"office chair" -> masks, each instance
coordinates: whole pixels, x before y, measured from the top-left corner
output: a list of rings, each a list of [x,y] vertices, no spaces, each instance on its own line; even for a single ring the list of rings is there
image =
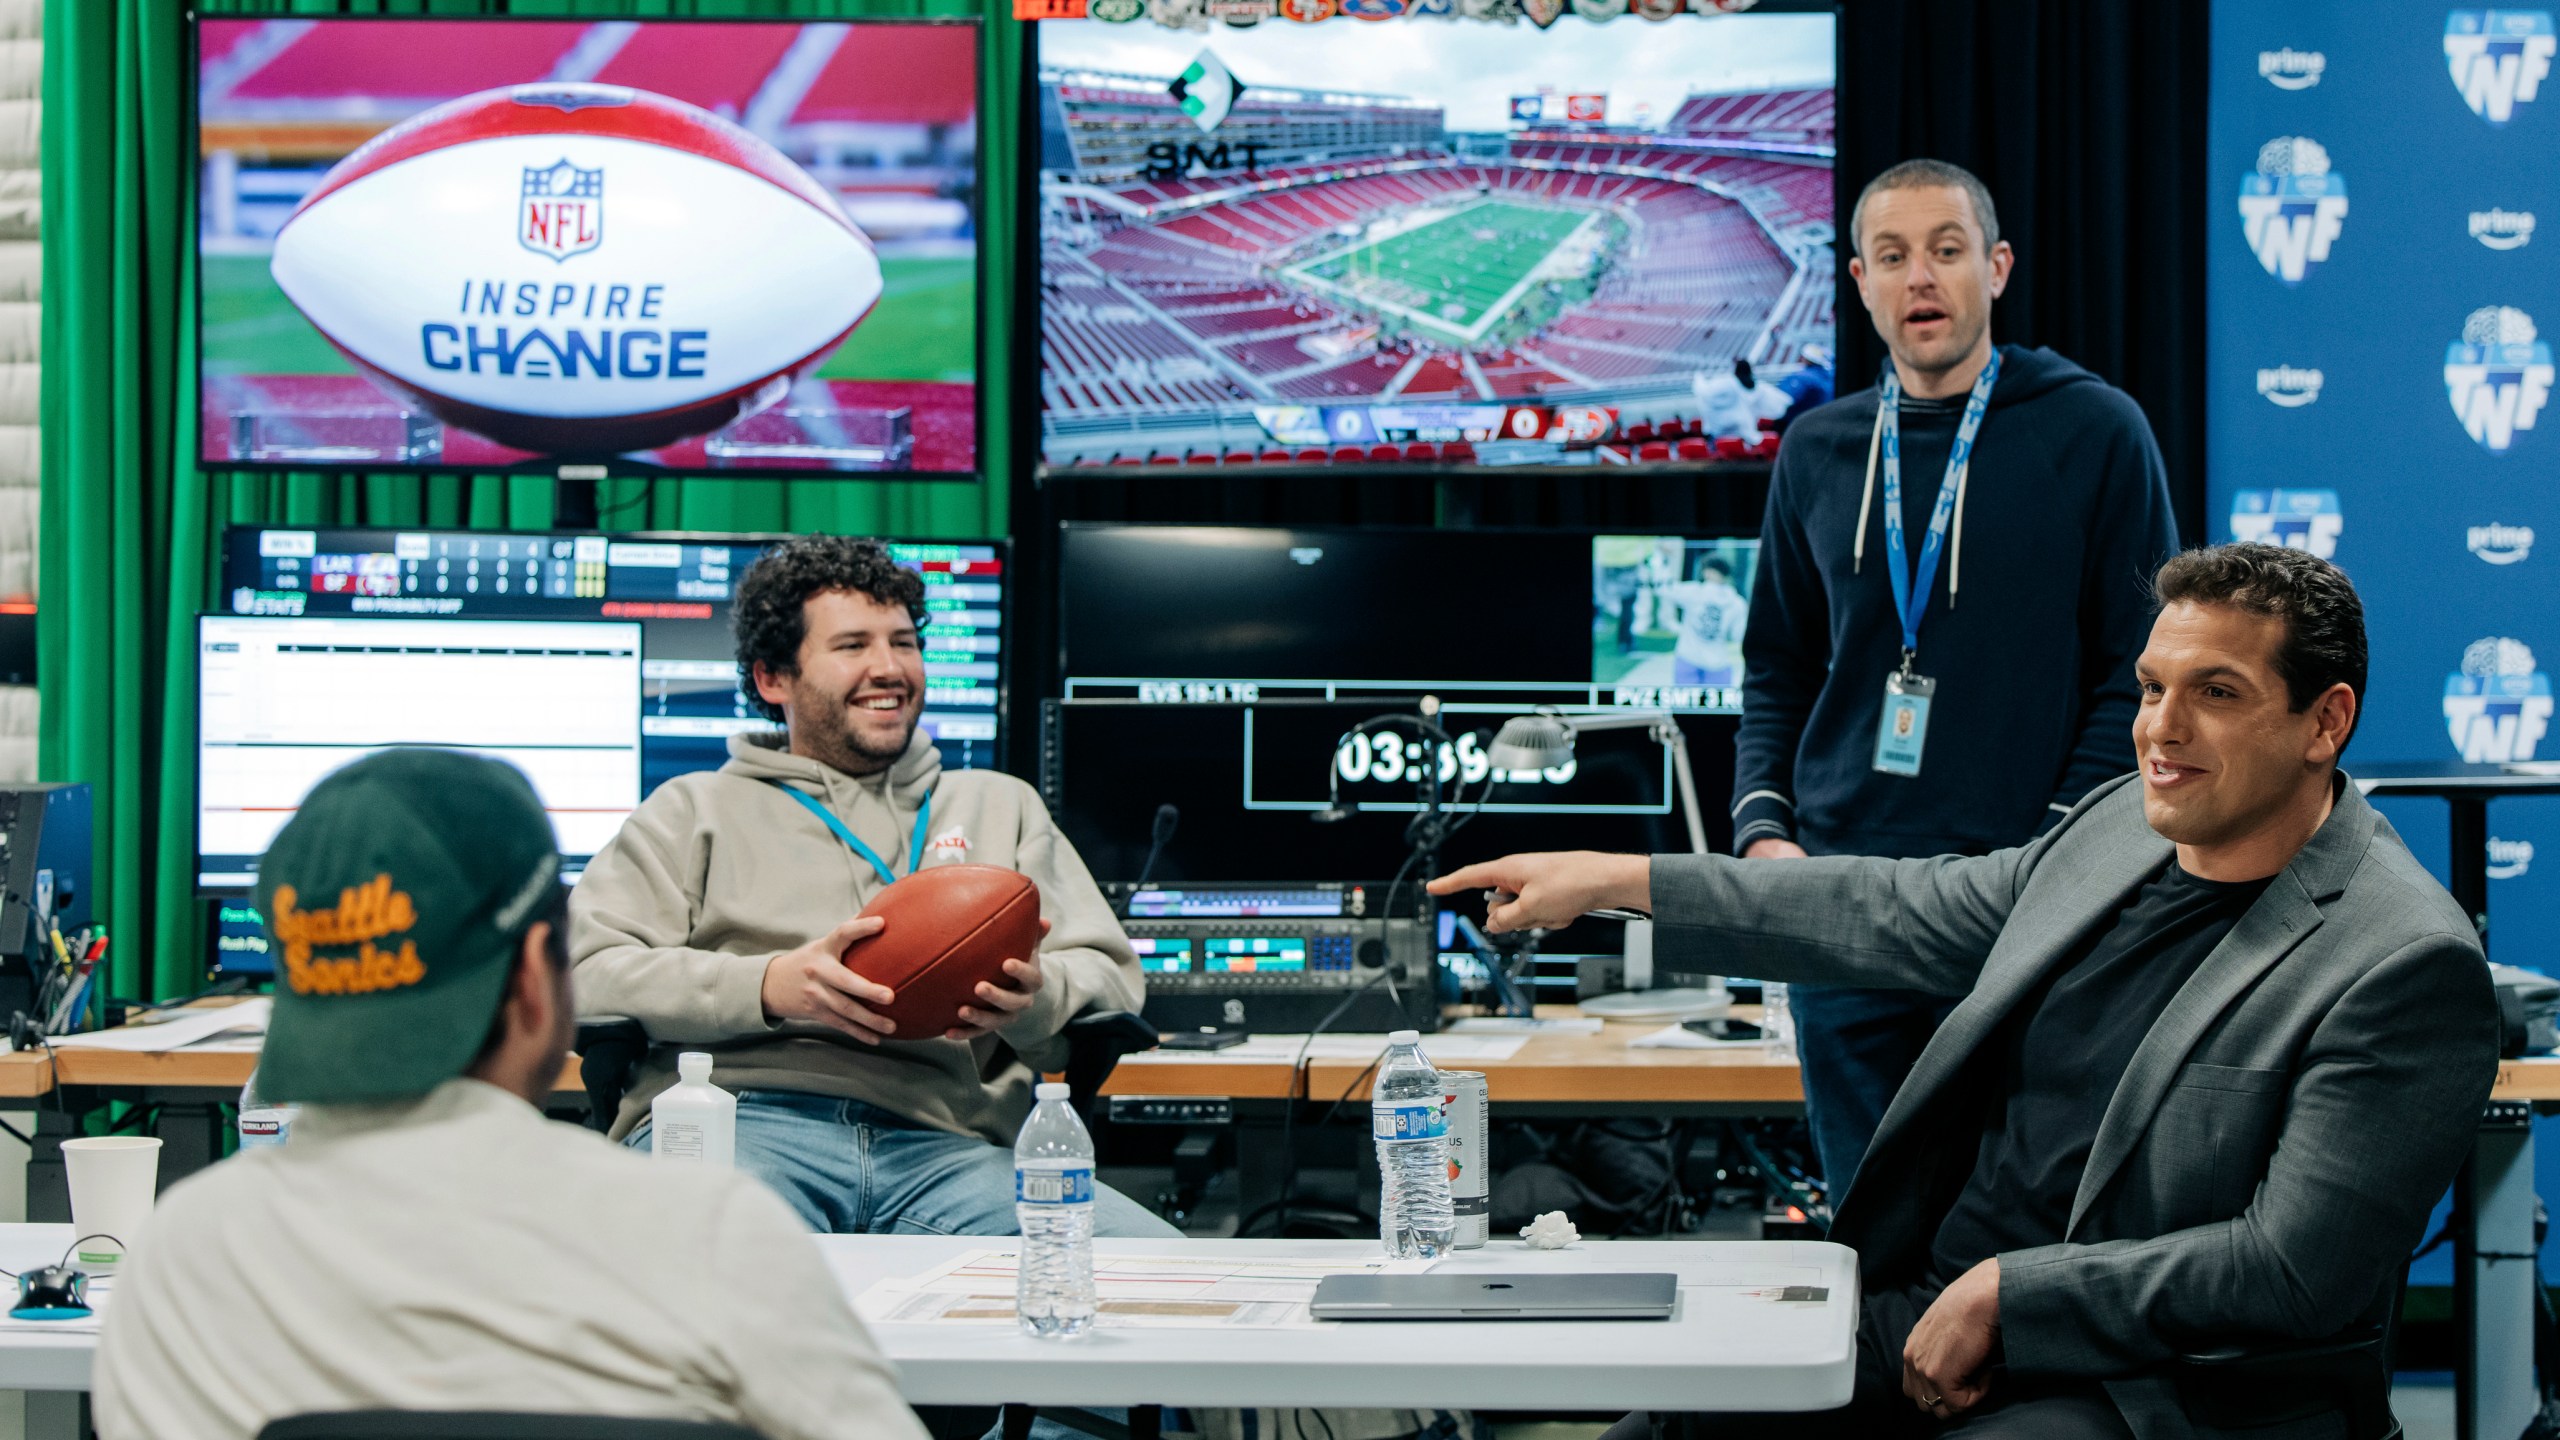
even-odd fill
[[[1129,1011],[1097,1010],[1077,1014],[1061,1031],[1069,1046],[1064,1072],[1072,1102],[1089,1125],[1093,1119],[1100,1090],[1123,1055],[1157,1047],[1160,1037],[1153,1026]],[[610,1129],[635,1072],[650,1049],[650,1041],[639,1023],[617,1017],[596,1017],[579,1023],[575,1045],[588,1102],[588,1124],[600,1132]]]
[[[2400,1440],[2402,1429],[2390,1407],[2392,1360],[2406,1280],[2405,1266],[2387,1287],[2387,1305],[2378,1321],[2324,1341],[2298,1345],[2230,1347],[2178,1356],[2174,1364],[2180,1400],[2191,1421],[2227,1429],[2279,1424],[2343,1407],[2347,1415],[2349,1440]]]
[[[763,1440],[756,1432],[724,1422],[514,1412],[368,1410],[300,1415],[272,1421],[261,1430],[256,1440]]]

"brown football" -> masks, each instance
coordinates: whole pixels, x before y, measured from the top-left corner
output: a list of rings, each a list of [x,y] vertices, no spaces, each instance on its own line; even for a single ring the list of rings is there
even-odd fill
[[[887,921],[880,934],[849,947],[844,960],[858,975],[891,988],[895,999],[880,1011],[894,1022],[897,1040],[932,1040],[960,1023],[959,1008],[977,1003],[975,988],[981,981],[1005,985],[1004,960],[1032,957],[1041,939],[1039,891],[1033,881],[1017,871],[990,865],[954,864],[930,867],[898,880],[877,894],[861,913]]]

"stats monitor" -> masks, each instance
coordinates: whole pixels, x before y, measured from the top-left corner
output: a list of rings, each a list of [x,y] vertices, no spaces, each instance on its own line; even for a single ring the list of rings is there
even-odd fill
[[[1570,762],[1550,770],[1495,772],[1488,746],[1504,719],[1543,707],[1569,714],[1670,713],[1689,746],[1710,844],[1727,837],[1732,741],[1742,698],[1741,646],[1759,549],[1751,538],[1563,532],[1069,525],[1061,547],[1062,700],[1044,706],[1041,771],[1053,810],[1097,875],[1119,880],[1145,864],[1156,806],[1172,802],[1183,817],[1154,877],[1167,883],[1393,875],[1407,855],[1405,832],[1435,774],[1444,805],[1468,817],[1443,853],[1450,862],[1524,848],[1686,849],[1669,751],[1643,727],[1584,733]],[[1426,702],[1449,739],[1442,745],[1405,723],[1363,727],[1386,714],[1419,718]]]
[[[599,701],[600,716],[636,730],[637,801],[673,776],[725,764],[730,736],[775,728],[741,689],[728,610],[738,576],[774,536],[699,534],[612,535],[350,528],[233,527],[225,535],[221,577],[226,617],[350,622],[398,620],[426,635],[467,634],[486,621],[626,624],[638,637],[633,685]],[[951,768],[993,767],[1001,758],[1008,550],[1005,541],[891,541],[890,554],[926,580],[925,706],[920,723]],[[484,727],[455,742],[494,750],[509,728],[513,709],[500,707],[454,719]],[[556,686],[534,682],[508,704],[559,708],[571,698]],[[237,886],[240,865],[207,863],[206,886]],[[361,708],[376,698],[351,685],[333,703],[341,710]],[[324,705],[311,723],[337,724]]]
[[[632,622],[205,616],[198,621],[198,881],[205,888],[245,889],[255,883],[256,863],[317,781],[348,763],[393,746],[428,746],[484,753],[526,774],[549,814],[563,855],[575,869],[611,839],[641,799],[641,626]]]
[[[970,474],[977,466],[979,24],[972,22],[337,16],[203,18],[195,28],[201,463],[210,468],[439,469],[777,475],[867,473]]]
[[[1836,16],[1830,8],[1765,2],[1746,14],[1649,13],[1598,24],[1580,15],[1538,28],[1390,4],[1285,6],[1288,22],[1194,27],[1057,18],[1036,26],[1042,457],[1051,469],[1170,462],[1392,466],[1674,464],[1761,446],[1759,423],[1830,387],[1834,325]]]

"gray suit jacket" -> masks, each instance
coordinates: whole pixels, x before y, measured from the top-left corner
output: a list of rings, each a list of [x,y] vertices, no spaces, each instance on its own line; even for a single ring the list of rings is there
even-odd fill
[[[2398,1271],[2468,1148],[2497,1069],[2499,1019],[2483,956],[2468,920],[2351,784],[2343,784],[2329,819],[2185,984],[2140,1044],[2106,1109],[2061,1243],[2001,1255],[2001,1338],[2012,1374],[2101,1379],[2144,1440],[2213,1434],[2185,1417],[2162,1362],[2199,1349],[2322,1339],[2378,1317]],[[2035,844],[1986,856],[1907,860],[1836,857],[1775,862],[1663,855],[1652,864],[1657,949],[1678,967],[1845,985],[1898,987],[1963,997],[1894,1098],[1830,1236],[1859,1250],[1869,1288],[1921,1280],[1937,1228],[1972,1171],[1984,1112],[2000,1086],[1993,1036],[2036,980],[2114,918],[2175,851],[2146,823],[2137,776],[2102,785]]]

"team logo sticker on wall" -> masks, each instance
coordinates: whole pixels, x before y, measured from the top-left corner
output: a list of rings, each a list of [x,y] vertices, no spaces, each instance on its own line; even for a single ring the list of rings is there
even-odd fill
[[[2459,670],[2447,678],[2442,707],[2452,742],[2466,763],[2509,763],[2531,760],[2554,711],[2549,675],[2536,669],[2534,653],[2522,642],[2508,637],[2484,637],[2465,648]]]
[[[2260,148],[2255,169],[2242,178],[2238,203],[2247,242],[2266,272],[2287,284],[2298,284],[2329,258],[2332,246],[2341,234],[2349,206],[2345,178],[2333,170],[2327,149],[2309,137],[2293,136],[2271,139]]]
[[[2549,76],[2555,51],[2560,45],[2551,12],[2521,10],[2454,10],[2448,15],[2443,46],[2453,84],[2470,110],[2493,126],[2504,126],[2513,116],[2517,106],[2537,100],[2541,82]]]
[[[2325,71],[2327,57],[2321,52],[2302,52],[2285,48],[2259,52],[2257,59],[2259,75],[2279,90],[2302,91],[2318,85]]]
[[[2330,490],[2276,489],[2238,491],[2233,498],[2233,510],[2229,520],[2233,541],[2270,544],[2305,551],[2323,559],[2333,559],[2344,522],[2337,493]]]
[[[2508,452],[2520,433],[2531,429],[2548,401],[2555,374],[2551,345],[2540,340],[2532,317],[2514,306],[2485,306],[2468,315],[2460,338],[2448,345],[2443,373],[2453,411],[2473,440],[2495,455]]]
[[[2466,546],[2476,557],[2489,564],[2504,566],[2519,563],[2529,558],[2536,534],[2531,527],[2493,523],[2485,525],[2467,527]]]

